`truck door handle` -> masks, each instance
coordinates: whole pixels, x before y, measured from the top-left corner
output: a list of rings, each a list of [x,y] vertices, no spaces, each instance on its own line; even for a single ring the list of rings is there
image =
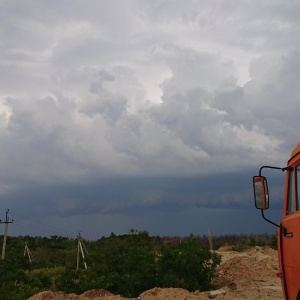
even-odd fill
[[[286,227],[284,226],[282,226],[281,230],[282,236],[289,238],[292,238],[293,236],[293,232],[288,232]]]

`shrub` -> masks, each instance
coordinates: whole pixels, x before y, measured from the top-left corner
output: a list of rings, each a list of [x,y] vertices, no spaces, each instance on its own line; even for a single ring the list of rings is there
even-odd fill
[[[216,267],[220,264],[221,258],[218,254],[211,252],[208,248],[203,246],[192,236],[180,244],[167,246],[163,246],[161,250],[161,255],[158,260],[158,284],[162,287],[178,287],[186,289],[190,291],[201,290],[207,290],[211,288],[211,281],[214,275]]]

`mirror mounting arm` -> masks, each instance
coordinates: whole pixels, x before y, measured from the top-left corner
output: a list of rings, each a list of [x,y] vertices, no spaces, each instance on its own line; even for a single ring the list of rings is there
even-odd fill
[[[276,169],[284,171],[287,169],[288,169],[288,167],[284,168],[269,166],[262,166],[259,171],[259,176],[261,176],[262,169],[267,168],[272,169]]]
[[[279,228],[280,226],[277,224],[266,218],[264,214],[264,210],[262,209],[261,208],[262,218],[269,223],[272,223],[270,224],[274,225]]]

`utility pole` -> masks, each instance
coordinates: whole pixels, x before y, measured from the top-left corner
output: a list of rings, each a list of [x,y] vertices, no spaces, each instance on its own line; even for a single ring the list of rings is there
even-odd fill
[[[9,210],[8,208],[6,211],[6,217],[5,222],[2,222],[0,219],[0,223],[5,223],[4,237],[3,241],[2,254],[2,259],[3,261],[5,257],[6,243],[7,239],[8,225],[9,223],[13,223],[14,220],[10,221],[9,220],[8,214]]]
[[[26,256],[26,253],[29,259],[30,263],[32,263],[33,256],[32,256],[31,252],[28,247],[27,242],[25,242],[24,256]]]
[[[210,229],[208,231],[208,238],[210,250],[213,251],[213,244],[212,235]]]
[[[86,269],[87,269],[87,265],[85,261],[85,258],[83,248],[88,255],[88,252],[83,242],[83,240],[81,236],[81,234],[79,231],[78,236],[78,243],[77,260],[77,270],[79,269],[79,265],[80,251],[82,256],[82,257],[85,268]]]

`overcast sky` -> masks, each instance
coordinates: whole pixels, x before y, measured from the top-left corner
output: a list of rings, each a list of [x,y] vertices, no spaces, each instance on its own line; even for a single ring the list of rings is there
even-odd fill
[[[87,239],[96,239],[111,233],[122,234],[132,229],[149,231],[150,235],[168,235],[207,234],[209,229],[215,234],[263,232],[275,232],[275,227],[263,221],[253,205],[252,178],[263,164],[284,167],[293,148],[299,142],[300,3],[296,1],[277,0],[213,1],[155,0],[23,1],[1,0],[0,8],[0,218],[5,219],[5,209],[10,209],[9,216],[15,222],[9,226],[9,233],[16,235],[65,235],[75,237],[79,230]],[[284,175],[280,174],[277,185],[271,191],[271,208],[268,213],[278,222],[283,192],[281,183]]]

